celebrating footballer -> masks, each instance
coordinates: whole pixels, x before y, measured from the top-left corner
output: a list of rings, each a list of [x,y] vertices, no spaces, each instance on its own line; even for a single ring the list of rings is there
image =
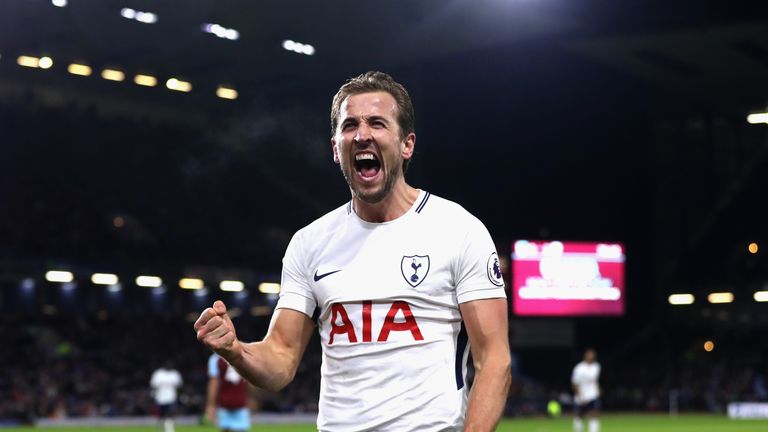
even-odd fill
[[[333,160],[338,164],[351,192],[351,200],[295,233],[283,258],[281,293],[265,339],[258,342],[241,342],[221,300],[204,310],[194,326],[199,340],[223,358],[254,386],[277,391],[292,381],[316,323],[322,344],[321,385],[317,426],[319,431],[494,431],[502,413],[511,379],[506,296],[499,260],[491,237],[482,222],[457,204],[407,184],[404,176],[416,145],[413,107],[406,89],[384,72],[369,72],[345,82],[333,98],[331,114]],[[464,379],[470,347],[475,373],[471,390]]]

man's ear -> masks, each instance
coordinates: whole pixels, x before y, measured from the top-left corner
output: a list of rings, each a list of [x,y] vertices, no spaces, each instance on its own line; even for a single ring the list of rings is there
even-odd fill
[[[340,162],[338,151],[335,138],[331,138],[331,143],[333,155],[334,162],[337,164],[341,163]]]
[[[401,157],[404,159],[411,159],[414,153],[415,149],[416,136],[413,132],[408,134],[402,142],[401,149]]]

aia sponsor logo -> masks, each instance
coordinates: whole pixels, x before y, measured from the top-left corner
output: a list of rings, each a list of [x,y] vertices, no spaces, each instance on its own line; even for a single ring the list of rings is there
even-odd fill
[[[373,301],[363,301],[361,311],[359,328],[355,326],[347,309],[352,305],[348,304],[346,308],[343,303],[335,303],[331,305],[331,312],[330,329],[328,345],[338,342],[338,337],[346,338],[349,343],[367,343],[374,342],[373,328]],[[422,333],[408,303],[404,301],[395,301],[391,305],[385,315],[380,329],[375,338],[375,342],[387,342],[392,332],[409,332],[413,339],[417,341],[424,340]],[[378,316],[377,322],[382,319]],[[383,311],[381,307],[376,310]]]

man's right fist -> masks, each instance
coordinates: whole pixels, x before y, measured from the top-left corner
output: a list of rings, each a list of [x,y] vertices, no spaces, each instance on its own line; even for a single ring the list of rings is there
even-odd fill
[[[214,302],[213,307],[205,309],[195,323],[194,328],[197,334],[197,339],[225,359],[230,362],[240,354],[241,347],[236,335],[235,329],[231,320],[227,314],[227,310],[225,305],[222,301],[218,300]]]

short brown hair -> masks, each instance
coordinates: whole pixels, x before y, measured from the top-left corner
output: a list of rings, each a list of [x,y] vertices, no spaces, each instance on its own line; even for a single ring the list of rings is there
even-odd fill
[[[339,88],[332,101],[331,114],[331,121],[332,135],[335,135],[341,105],[349,96],[358,94],[381,91],[388,93],[395,99],[398,109],[397,121],[400,128],[400,138],[404,139],[408,134],[415,132],[414,124],[415,119],[413,106],[409,95],[404,86],[396,81],[389,75],[383,72],[375,71],[370,71],[350,79]],[[403,172],[405,172],[411,160],[406,158],[403,162]]]

